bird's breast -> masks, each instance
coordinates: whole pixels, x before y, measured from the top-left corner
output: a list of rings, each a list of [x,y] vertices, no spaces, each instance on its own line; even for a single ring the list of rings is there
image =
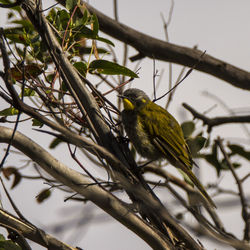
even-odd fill
[[[144,120],[133,112],[123,111],[122,114],[122,119],[124,126],[126,132],[130,140],[133,144],[139,154],[144,157],[151,160],[155,160],[161,158],[161,154],[158,149],[157,149],[153,143],[153,141],[150,137],[145,129],[144,122]]]

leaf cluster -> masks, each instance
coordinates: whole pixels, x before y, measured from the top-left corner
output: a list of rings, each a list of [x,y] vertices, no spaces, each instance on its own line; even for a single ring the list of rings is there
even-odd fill
[[[206,139],[203,135],[203,131],[194,136],[196,130],[194,121],[187,121],[181,124],[183,132],[185,138],[191,152],[193,158],[201,158],[207,161],[211,166],[215,168],[218,176],[220,177],[221,171],[225,171],[229,170],[229,168],[225,158],[221,158],[218,152],[218,146],[216,141],[211,141],[210,138]],[[243,147],[237,144],[228,144],[227,146],[229,151],[228,156],[230,158],[235,159],[235,156],[239,156],[233,162],[232,164],[234,168],[239,168],[241,165],[239,161],[239,157],[243,158],[246,160],[250,161],[250,151],[248,151]],[[204,149],[202,153],[199,150]]]

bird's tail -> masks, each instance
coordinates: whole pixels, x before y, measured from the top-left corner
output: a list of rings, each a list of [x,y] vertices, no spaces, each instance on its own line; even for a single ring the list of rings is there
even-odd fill
[[[199,190],[200,192],[203,196],[209,203],[212,207],[216,208],[216,206],[212,199],[211,198],[208,194],[203,186],[197,178],[192,171],[192,170],[185,166],[184,167],[181,163],[182,166],[179,166],[181,170],[185,173],[192,182]]]

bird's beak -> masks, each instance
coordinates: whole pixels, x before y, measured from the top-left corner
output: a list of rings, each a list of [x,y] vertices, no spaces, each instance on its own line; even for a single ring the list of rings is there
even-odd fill
[[[132,103],[126,96],[122,95],[118,95],[118,97],[122,99],[125,111],[126,110],[134,110],[135,107],[134,106]]]

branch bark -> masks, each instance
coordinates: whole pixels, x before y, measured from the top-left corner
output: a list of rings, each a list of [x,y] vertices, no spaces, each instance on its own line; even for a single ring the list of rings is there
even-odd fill
[[[41,229],[34,228],[34,227],[5,211],[1,209],[0,210],[0,225],[4,227],[16,231],[21,235],[35,242],[40,245],[45,247],[49,249],[60,250],[77,250],[77,248],[72,247],[58,240],[52,236],[43,232]],[[42,231],[42,236],[41,234]]]
[[[208,132],[212,132],[211,131],[213,127],[225,124],[232,123],[250,123],[250,117],[249,115],[243,116],[234,116],[226,117],[228,116],[220,117],[208,118],[208,117],[198,112],[192,108],[192,107],[185,103],[182,103],[183,107],[190,111],[194,117],[195,118],[202,120],[204,124],[208,126]]]
[[[243,187],[242,182],[239,178],[228,155],[225,150],[223,146],[222,140],[219,136],[216,141],[223,155],[232,174],[238,187],[239,197],[241,202],[242,210],[242,217],[245,223],[244,236],[244,241],[245,239],[248,243],[250,240],[250,214],[248,211],[248,205]]]
[[[143,221],[133,213],[119,200],[98,185],[88,185],[92,182],[81,174],[69,168],[65,165],[57,160],[40,146],[24,135],[17,131],[12,141],[12,145],[38,164],[49,174],[66,186],[67,186],[76,192],[94,203],[121,223],[135,233],[149,244],[154,249],[171,249],[165,241],[159,235],[157,231]],[[5,127],[0,126],[0,142],[9,143],[13,132],[13,130]]]

